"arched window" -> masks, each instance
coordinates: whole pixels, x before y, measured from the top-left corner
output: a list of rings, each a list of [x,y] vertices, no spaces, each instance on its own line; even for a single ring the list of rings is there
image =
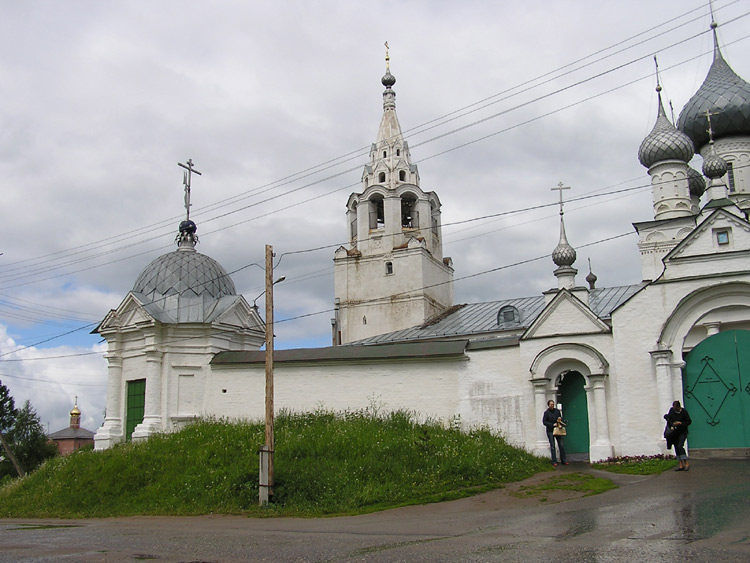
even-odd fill
[[[393,268],[393,263],[390,261],[389,261],[385,263],[385,274],[387,275],[391,275],[394,273]]]
[[[403,182],[404,181],[406,180],[406,172],[403,170],[402,169],[399,173],[399,180]]]
[[[417,201],[415,196],[411,194],[403,194],[401,201],[401,218],[402,228],[418,228],[418,213],[416,207]]]
[[[387,156],[387,151],[383,151],[383,158],[386,158]]]
[[[385,172],[380,172],[378,178],[378,179],[380,183],[384,183],[386,178]]]
[[[369,221],[369,229],[379,229],[384,227],[384,200],[382,196],[378,194],[374,194],[370,200]]]

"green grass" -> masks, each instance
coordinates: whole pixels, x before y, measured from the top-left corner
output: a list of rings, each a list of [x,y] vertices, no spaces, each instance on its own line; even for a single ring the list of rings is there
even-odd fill
[[[654,456],[621,457],[611,458],[602,462],[592,464],[593,468],[623,474],[648,475],[661,473],[676,466],[678,462],[674,457],[659,454]]]
[[[583,496],[588,496],[602,493],[617,487],[612,481],[587,474],[577,473],[567,473],[553,477],[541,484],[525,486],[521,486],[518,491],[514,493],[515,496],[522,497],[539,496],[541,500],[548,500],[546,495],[553,491],[557,491],[562,490],[580,492],[584,493]]]
[[[321,412],[305,414],[282,413],[276,417],[275,493],[271,506],[258,507],[258,449],[264,441],[264,424],[217,421],[199,421],[174,434],[157,435],[144,442],[122,444],[102,452],[89,451],[52,459],[26,478],[13,481],[0,488],[0,517],[97,517],[141,515],[245,514],[255,516],[313,516],[360,513],[404,505],[455,499],[502,486],[548,469],[547,461],[508,445],[503,439],[486,430],[464,431],[434,423],[418,424],[410,413],[400,412],[382,415],[367,410],[343,413]]]

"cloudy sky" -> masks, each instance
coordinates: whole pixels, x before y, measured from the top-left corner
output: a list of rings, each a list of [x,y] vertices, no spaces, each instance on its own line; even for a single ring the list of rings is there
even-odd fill
[[[251,303],[263,289],[263,271],[247,264],[263,263],[264,245],[273,244],[283,282],[276,287],[277,348],[326,345],[330,339],[334,248],[346,242],[345,202],[358,183],[382,114],[384,42],[389,41],[399,118],[420,172],[422,190],[437,192],[443,204],[444,253],[454,258],[456,303],[535,295],[556,285],[550,254],[559,239],[555,184],[571,185],[565,217],[569,241],[578,251],[579,283],[588,271],[588,257],[602,287],[639,282],[640,264],[634,234],[585,246],[633,231],[631,222],[653,219],[648,176],[637,160],[638,145],[655,124],[656,104],[653,54],[658,54],[664,96],[677,114],[706,77],[712,46],[707,2],[701,0],[464,2],[322,0],[317,2],[177,1],[0,1],[0,175],[3,195],[0,270],[0,377],[20,405],[29,398],[51,432],[65,427],[76,395],[87,427],[95,431],[103,419],[107,371],[100,337],[89,333],[109,310],[118,305],[148,262],[174,248],[174,237],[184,213],[181,163],[191,158],[202,175],[193,181],[191,218],[198,224],[199,250],[218,260],[233,276],[237,288]],[[737,73],[750,79],[748,0],[715,0],[714,7],[723,54]],[[520,267],[514,263],[543,256]]]

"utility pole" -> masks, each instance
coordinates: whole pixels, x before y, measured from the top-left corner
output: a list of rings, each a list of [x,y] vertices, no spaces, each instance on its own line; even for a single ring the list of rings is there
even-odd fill
[[[265,443],[260,452],[259,505],[264,505],[268,503],[269,499],[273,494],[274,480],[274,452],[275,448],[274,429],[274,396],[273,361],[274,347],[273,294],[273,285],[278,282],[283,281],[284,277],[273,281],[273,249],[271,245],[265,245],[265,266],[266,278],[265,282],[266,306],[265,339]]]
[[[1,431],[0,432],[0,443],[2,444],[3,448],[11,461],[13,465],[16,470],[19,477],[24,477],[25,473],[23,469],[18,462]]]

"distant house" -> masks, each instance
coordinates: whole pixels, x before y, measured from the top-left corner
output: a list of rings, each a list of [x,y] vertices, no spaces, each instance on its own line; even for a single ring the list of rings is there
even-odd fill
[[[48,436],[49,440],[55,443],[61,456],[68,455],[85,446],[94,444],[94,432],[80,427],[80,423],[81,413],[76,403],[70,413],[70,426],[66,428],[53,433]]]

